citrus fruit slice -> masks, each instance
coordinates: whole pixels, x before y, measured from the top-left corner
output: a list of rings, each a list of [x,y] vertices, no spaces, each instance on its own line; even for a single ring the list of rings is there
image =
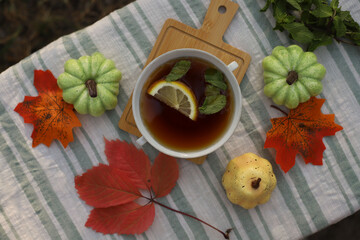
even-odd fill
[[[173,108],[177,110],[181,113],[193,120],[196,120],[198,113],[197,108],[197,101],[195,96],[192,90],[188,86],[181,82],[176,81],[170,82],[162,79],[155,82],[148,88],[147,93],[156,98],[160,101]]]

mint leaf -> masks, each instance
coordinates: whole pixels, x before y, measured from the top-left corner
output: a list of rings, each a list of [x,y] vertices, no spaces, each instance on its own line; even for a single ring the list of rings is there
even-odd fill
[[[314,36],[312,32],[302,23],[292,22],[294,23],[284,24],[283,23],[283,27],[290,33],[292,38],[297,41],[305,44],[309,43],[313,40]]]
[[[354,31],[360,32],[360,28],[359,24],[352,19],[350,20],[345,20],[344,23],[346,26]]]
[[[288,14],[286,8],[285,2],[279,2],[278,4],[274,6],[274,16],[276,20],[276,22],[280,24],[281,23],[286,23],[286,18],[287,20]]]
[[[346,28],[347,29],[344,23],[339,16],[335,16],[333,22],[335,28],[336,34],[337,37],[341,37],[345,36],[346,32]]]
[[[176,63],[170,72],[166,77],[166,81],[175,81],[179,79],[185,75],[188,71],[190,69],[191,63],[190,61],[186,60],[180,60],[180,61]]]
[[[226,96],[219,94],[221,95],[215,95],[206,97],[202,106],[200,107],[199,108],[199,112],[202,114],[213,114],[218,112],[222,110],[226,105]]]
[[[205,90],[205,96],[215,96],[220,94],[220,89],[212,85],[207,84]]]
[[[330,7],[334,10],[336,10],[338,8],[339,4],[339,0],[332,0],[330,4]]]
[[[332,37],[329,36],[323,33],[321,33],[321,36],[317,37],[315,37],[313,41],[309,44],[307,51],[313,51],[317,48],[321,46],[323,46],[330,45],[332,42]],[[317,35],[315,32],[315,36]]]
[[[317,22],[317,18],[310,14],[309,10],[304,10],[303,12],[302,10],[301,18],[301,22],[302,22],[306,25],[310,25],[318,23]]]
[[[317,7],[318,7],[322,4],[322,0],[309,0],[307,1],[311,3],[312,1],[312,4],[316,6]]]
[[[288,3],[296,9],[300,11],[302,10],[301,6],[299,4],[296,0],[286,0]]]
[[[206,97],[204,101],[202,106],[198,108],[199,112],[202,114],[213,114],[222,110],[226,105],[227,100],[225,95],[222,95],[219,88],[215,86],[208,84],[207,83],[205,90],[205,95]]]
[[[351,36],[354,40],[359,41],[360,39],[360,33],[352,33]]]
[[[219,70],[212,68],[210,68],[205,71],[205,81],[210,84],[223,90],[225,90],[227,89],[227,85],[224,80],[222,72],[218,71]]]
[[[271,3],[274,3],[275,0],[267,0],[266,3],[266,5],[259,11],[264,12],[270,7]]]
[[[360,34],[358,31],[357,33],[353,33],[351,34],[351,38],[354,42],[356,44],[360,46]]]
[[[329,17],[333,15],[333,11],[331,7],[329,5],[321,4],[314,10],[310,13],[319,18],[324,18]]]
[[[334,41],[330,39],[335,39],[339,42],[346,44],[356,45],[360,45],[360,41],[357,36],[358,32],[360,35],[360,26],[352,17],[349,11],[342,11],[338,0],[332,0],[328,1],[320,0],[266,0],[266,4],[262,11],[266,11],[268,9],[272,9],[273,16],[276,20],[274,30],[284,31],[288,31],[290,38],[303,44],[305,44],[308,49],[314,51],[317,47],[330,44]]]
[[[351,21],[352,19],[352,18],[349,11],[342,11],[337,14],[342,20],[347,21]]]

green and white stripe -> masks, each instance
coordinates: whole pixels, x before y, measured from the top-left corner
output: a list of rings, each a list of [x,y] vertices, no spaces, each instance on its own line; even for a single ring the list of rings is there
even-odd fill
[[[157,206],[155,223],[144,234],[132,236],[103,235],[83,227],[91,208],[79,199],[74,188],[74,176],[82,173],[93,166],[106,162],[103,137],[110,139],[118,138],[132,143],[136,138],[119,129],[117,125],[131,92],[166,18],[173,18],[195,28],[200,28],[210,0],[139,0],[124,8],[116,11],[89,27],[59,39],[0,74],[0,176],[0,239],[211,239],[219,239],[218,233],[200,223]],[[271,127],[270,118],[279,117],[279,113],[269,107],[272,103],[262,92],[263,87],[261,61],[276,45],[292,45],[286,33],[272,31],[274,22],[271,12],[262,13],[258,11],[266,3],[262,0],[233,0],[241,6],[224,36],[225,42],[249,53],[253,58],[240,88],[243,94],[243,104],[241,120],[234,134],[226,144],[214,153],[210,154],[204,164],[199,166],[185,160],[179,160],[180,176],[178,183],[170,195],[158,200],[167,205],[195,215],[222,230],[233,227],[232,239],[294,239],[304,237],[327,226],[360,209],[360,160],[359,156],[360,142],[360,67],[359,48],[335,44],[316,50],[318,60],[328,69],[321,97],[327,99],[322,109],[324,113],[336,113],[336,121],[345,128],[333,137],[324,138],[324,142],[327,148],[324,153],[324,166],[305,165],[301,157],[297,157],[296,165],[285,175],[275,163],[275,150],[263,148],[267,132]],[[83,126],[74,130],[74,140],[65,150],[57,140],[48,148],[42,145],[31,149],[31,125],[23,123],[23,119],[13,110],[18,103],[23,101],[25,95],[37,96],[37,92],[33,84],[33,69],[50,69],[56,77],[62,72],[64,62],[69,59],[91,54],[98,50],[115,61],[116,65],[123,73],[117,107],[100,117],[79,116]],[[246,210],[229,202],[221,185],[221,177],[229,160],[246,152],[254,152],[272,161],[278,184],[269,202],[254,209]],[[351,11],[355,19],[360,19],[360,0],[340,1],[343,8]],[[159,153],[148,144],[143,148],[152,161]]]

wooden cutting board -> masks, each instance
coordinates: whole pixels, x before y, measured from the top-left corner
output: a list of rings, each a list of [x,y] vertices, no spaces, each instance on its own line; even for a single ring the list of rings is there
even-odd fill
[[[182,48],[194,48],[206,51],[216,56],[226,64],[236,61],[239,67],[233,72],[240,85],[251,59],[250,55],[228,44],[223,41],[223,36],[239,7],[237,4],[229,0],[212,0],[210,4],[203,23],[200,29],[195,29],[173,19],[166,20],[154,46],[146,62],[145,66],[151,62],[155,58],[162,54],[171,50]],[[139,137],[142,136],[136,126],[132,111],[132,95],[127,104],[119,122],[119,128]],[[206,156],[197,158],[187,159],[198,164],[202,164],[206,158]]]

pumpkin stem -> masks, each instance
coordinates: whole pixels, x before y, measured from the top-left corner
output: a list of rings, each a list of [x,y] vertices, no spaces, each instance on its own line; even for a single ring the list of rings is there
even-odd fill
[[[90,79],[85,82],[85,86],[88,88],[89,94],[92,98],[97,97],[97,91],[96,84],[95,80]]]
[[[298,81],[298,76],[297,72],[292,70],[292,71],[289,72],[287,77],[286,82],[290,85],[292,85],[297,79]]]
[[[259,179],[252,181],[251,186],[255,189],[257,189],[258,188],[260,184],[261,178],[257,178]]]

